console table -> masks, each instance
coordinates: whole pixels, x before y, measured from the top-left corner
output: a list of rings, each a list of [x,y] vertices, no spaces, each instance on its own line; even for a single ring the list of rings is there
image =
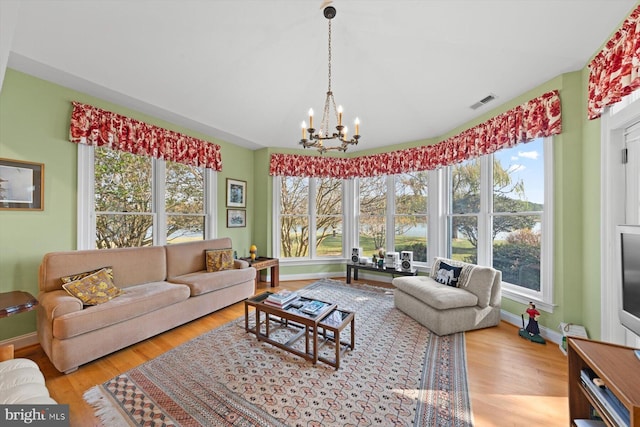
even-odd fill
[[[260,271],[269,268],[271,269],[271,281],[270,286],[275,287],[279,286],[279,258],[259,257],[252,261],[250,257],[245,258],[239,258],[242,260],[246,261],[253,267],[257,270],[256,275],[255,282],[254,293],[257,292],[258,286],[260,279]]]
[[[351,283],[351,273],[353,269],[353,279],[358,281],[358,270],[364,270],[371,271],[388,274],[392,274],[392,278],[396,276],[416,276],[418,272],[417,269],[407,270],[402,270],[381,268],[369,266],[354,264],[347,263],[346,283],[348,284]]]
[[[32,310],[38,305],[37,299],[27,292],[21,291],[0,292],[0,318],[4,318],[16,314]],[[8,345],[0,346],[0,361],[5,360],[12,359],[14,354],[14,347],[12,343]]]

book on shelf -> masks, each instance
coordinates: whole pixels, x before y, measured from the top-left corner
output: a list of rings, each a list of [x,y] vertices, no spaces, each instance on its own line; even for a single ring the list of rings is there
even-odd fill
[[[589,392],[593,398],[601,404],[616,423],[621,426],[626,426],[630,425],[630,415],[629,411],[611,391],[605,385],[599,386],[595,384],[594,379],[597,379],[595,372],[588,368],[581,369],[580,381]]]

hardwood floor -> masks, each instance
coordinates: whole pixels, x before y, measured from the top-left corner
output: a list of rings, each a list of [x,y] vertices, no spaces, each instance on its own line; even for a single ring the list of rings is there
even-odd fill
[[[519,337],[517,327],[502,322],[498,327],[466,332],[466,344],[469,386],[475,426],[568,426],[568,410],[567,359],[553,342],[543,345],[532,343]],[[86,390],[206,332],[244,315],[244,303],[239,303],[82,366],[76,372],[66,375],[58,372],[38,345],[16,350],[16,357],[27,357],[37,362],[44,374],[52,396],[57,402],[70,404],[70,425],[80,427],[99,425],[92,408],[84,402],[82,395]],[[295,290],[310,284],[313,280],[280,282],[280,287]],[[391,285],[367,280],[360,280],[356,283],[366,283],[386,287]],[[261,282],[259,292],[268,288],[268,284]]]

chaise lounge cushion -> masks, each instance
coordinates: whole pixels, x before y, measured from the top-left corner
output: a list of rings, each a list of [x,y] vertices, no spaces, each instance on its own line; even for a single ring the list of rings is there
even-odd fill
[[[429,277],[421,276],[415,277],[404,277],[394,279],[393,283],[395,287],[423,302],[439,310],[443,310],[462,307],[470,307],[478,305],[478,298],[474,294],[458,288],[438,283]]]
[[[53,336],[59,339],[66,339],[128,320],[184,300],[189,299],[190,291],[188,286],[163,282],[151,282],[126,288],[122,294],[116,298],[100,305],[87,307],[82,310],[66,314],[53,319]]]
[[[45,379],[37,364],[31,360],[22,358],[0,361],[0,405],[19,404],[56,404],[57,402],[51,398],[48,390],[45,385]]]

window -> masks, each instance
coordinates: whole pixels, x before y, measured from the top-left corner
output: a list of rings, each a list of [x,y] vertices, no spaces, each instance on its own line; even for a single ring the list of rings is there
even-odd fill
[[[394,176],[394,188],[395,206],[394,227],[395,231],[394,238],[394,248],[395,252],[413,251],[413,261],[418,262],[427,262],[427,237],[428,219],[427,215],[428,203],[427,195],[428,183],[428,171],[419,172],[407,173]]]
[[[370,257],[375,252],[382,248],[386,249],[387,209],[387,177],[383,176],[378,177],[359,178],[359,208],[360,206],[358,228],[359,232],[358,236],[359,240],[358,245],[362,248],[364,256]]]
[[[467,262],[491,265],[502,272],[506,293],[512,292],[523,296],[522,302],[528,298],[535,298],[539,301],[551,302],[551,257],[550,253],[551,241],[550,177],[552,173],[550,139],[539,139],[449,167],[448,245],[449,257]]]
[[[344,250],[343,229],[343,203],[343,181],[338,179],[321,178],[282,177],[278,180],[280,184],[279,199],[279,224],[280,258],[310,258],[343,257]]]
[[[175,163],[108,149],[78,145],[79,194],[78,211],[78,247],[84,249],[148,246],[209,238],[213,238],[216,234],[212,227],[215,198],[206,197],[206,189],[214,187],[215,175],[211,170]]]

